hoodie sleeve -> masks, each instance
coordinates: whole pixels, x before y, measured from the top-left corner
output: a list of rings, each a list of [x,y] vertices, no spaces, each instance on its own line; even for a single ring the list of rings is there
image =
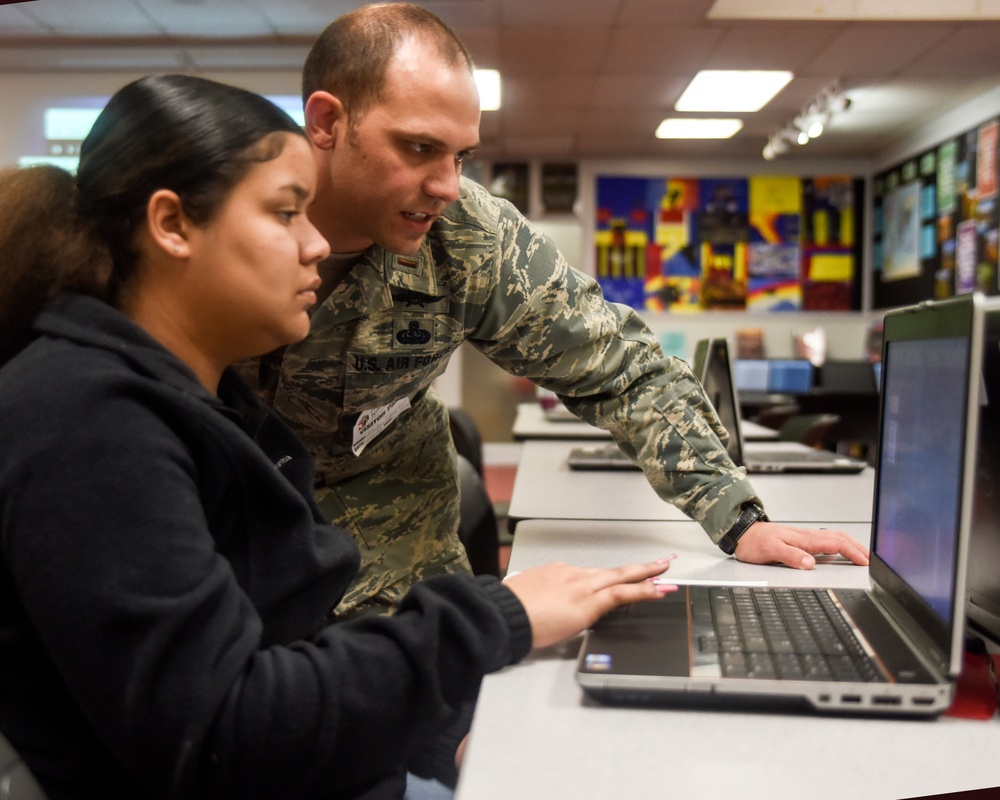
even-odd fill
[[[527,616],[515,596],[495,578],[443,575],[415,586],[395,615],[321,626],[320,618],[308,622],[309,634],[295,640],[266,643],[256,597],[266,597],[273,614],[294,619],[295,585],[274,587],[280,571],[303,583],[322,580],[322,569],[307,561],[307,569],[288,569],[281,556],[297,537],[319,553],[330,527],[316,524],[309,504],[299,498],[300,513],[272,518],[290,489],[272,463],[264,459],[253,484],[245,463],[252,455],[234,458],[232,469],[243,495],[232,497],[274,523],[270,536],[288,537],[265,564],[258,549],[274,541],[237,541],[234,558],[223,557],[209,527],[206,508],[198,489],[203,470],[174,430],[185,421],[169,424],[130,390],[113,392],[67,414],[44,408],[26,414],[16,436],[33,444],[24,452],[8,452],[0,471],[0,513],[3,555],[18,595],[45,649],[86,723],[120,763],[155,797],[179,798],[352,796],[399,772],[463,713],[476,694],[482,676],[524,657],[532,639]],[[356,564],[354,547],[342,533],[325,546],[347,548],[341,563]],[[220,445],[209,441],[202,445],[215,453]]]

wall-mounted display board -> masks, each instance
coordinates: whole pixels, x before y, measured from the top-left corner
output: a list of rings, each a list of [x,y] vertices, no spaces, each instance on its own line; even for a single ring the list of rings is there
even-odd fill
[[[735,178],[660,178],[597,176],[595,243],[597,278],[609,299],[642,309],[678,312],[731,309],[755,311],[858,310],[861,302],[860,253],[863,182],[853,177],[762,176]]]
[[[874,308],[884,308],[912,304],[924,299],[948,297],[977,290],[990,294],[1000,294],[998,271],[998,230],[1000,223],[998,204],[998,141],[1000,137],[1000,119],[994,118],[917,156],[874,176],[873,240]]]

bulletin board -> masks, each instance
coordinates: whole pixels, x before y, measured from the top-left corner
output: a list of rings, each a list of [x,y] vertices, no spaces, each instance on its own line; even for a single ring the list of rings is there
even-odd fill
[[[872,253],[874,280],[873,305],[880,309],[912,304],[925,299],[949,297],[978,290],[991,295],[1000,294],[998,270],[998,229],[1000,225],[998,206],[998,141],[1000,137],[1000,118],[993,118],[875,176],[873,183],[873,208]]]
[[[781,311],[858,310],[861,302],[860,257],[863,181],[853,177],[762,176],[733,178],[596,177],[595,261],[598,281],[609,299],[641,309],[684,313],[717,310]]]

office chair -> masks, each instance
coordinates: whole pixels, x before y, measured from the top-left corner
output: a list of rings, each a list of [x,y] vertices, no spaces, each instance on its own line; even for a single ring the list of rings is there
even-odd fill
[[[753,417],[754,421],[763,426],[777,430],[790,418],[800,413],[801,409],[797,404],[781,404],[764,408]]]
[[[458,462],[460,493],[460,515],[459,536],[466,550],[474,574],[488,574],[500,577],[499,554],[498,523],[492,501],[487,492],[482,479],[471,462],[463,456],[459,454]]]
[[[0,736],[0,800],[46,800],[46,796],[26,765],[10,743],[4,737]]]
[[[813,448],[835,450],[832,431],[840,421],[840,415],[823,413],[825,414],[801,414],[793,415],[783,422],[778,430],[777,439],[781,441],[792,441],[799,442]]]
[[[483,468],[482,438],[477,425],[471,415],[462,409],[456,408],[449,408],[449,426],[456,449],[460,455],[466,458],[481,478],[484,474]]]

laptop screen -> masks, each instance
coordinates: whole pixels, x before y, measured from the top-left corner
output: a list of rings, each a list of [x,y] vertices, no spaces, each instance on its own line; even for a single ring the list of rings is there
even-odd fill
[[[729,434],[727,449],[728,454],[733,463],[740,465],[744,464],[737,408],[738,408],[732,376],[732,368],[728,353],[727,341],[723,338],[699,339],[693,361],[693,368],[717,414],[722,425]]]
[[[965,446],[965,418],[967,402],[968,341],[967,337],[888,342],[884,356],[885,383],[879,471],[879,510],[876,530],[877,556],[916,592],[944,622],[951,619],[955,597],[954,574],[962,496],[962,475]]]
[[[899,622],[926,641],[926,654],[950,675],[957,675],[962,665],[966,574],[978,425],[984,306],[984,298],[976,293],[886,312],[884,325],[880,439],[874,508],[870,570],[874,590],[890,598],[900,613]]]

